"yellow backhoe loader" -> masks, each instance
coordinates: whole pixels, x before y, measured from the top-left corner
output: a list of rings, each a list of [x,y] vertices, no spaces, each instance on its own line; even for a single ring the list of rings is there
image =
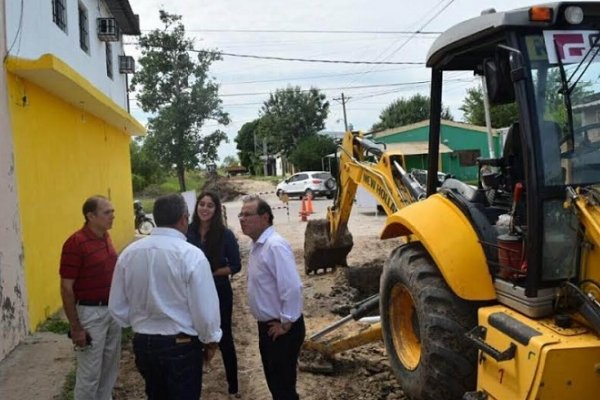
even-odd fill
[[[431,68],[431,104],[427,185],[424,193],[403,174],[402,163],[358,134],[347,134],[341,147],[339,193],[324,225],[328,248],[309,246],[305,258],[307,271],[344,263],[352,241],[344,238],[357,184],[373,192],[388,215],[380,238],[404,238],[385,263],[380,283],[379,302],[382,334],[390,364],[405,393],[412,399],[596,399],[600,397],[600,175],[600,2],[561,2],[503,12],[489,10],[444,32],[434,43],[428,54],[427,66]],[[479,160],[480,175],[477,189],[455,179],[437,181],[444,72],[469,71],[482,78],[490,105],[515,104],[519,117],[508,129],[501,156]],[[369,152],[378,160],[373,164],[363,156]],[[312,228],[308,225],[306,241],[311,242]]]

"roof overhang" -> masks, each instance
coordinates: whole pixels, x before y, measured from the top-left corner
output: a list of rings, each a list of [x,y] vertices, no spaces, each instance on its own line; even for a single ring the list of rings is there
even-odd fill
[[[10,56],[5,63],[7,71],[35,84],[76,107],[82,107],[86,111],[131,136],[145,135],[146,131],[144,127],[124,109],[90,83],[90,82],[58,58],[50,54],[46,54],[35,60],[31,60]]]
[[[128,35],[141,35],[139,20],[139,16],[133,13],[131,6],[128,0],[105,0],[106,3],[111,13],[116,20],[122,33]]]
[[[399,154],[407,156],[412,155],[423,155],[429,153],[429,144],[426,140],[421,142],[404,142],[390,143],[386,144],[386,151],[390,153]],[[439,147],[439,153],[450,153],[454,151],[446,145],[440,142]]]
[[[406,156],[413,155],[425,155],[429,153],[429,148],[428,142],[424,141],[422,142],[412,142],[390,143],[385,144],[385,153],[392,155],[402,155]],[[439,153],[450,153],[454,151],[445,144],[439,143]],[[322,158],[339,158],[343,152],[339,151],[336,153],[332,153],[325,156]]]

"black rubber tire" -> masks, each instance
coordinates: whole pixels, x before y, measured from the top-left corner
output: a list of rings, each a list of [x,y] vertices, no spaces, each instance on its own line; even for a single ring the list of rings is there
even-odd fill
[[[284,192],[280,189],[276,191],[276,196],[279,198],[281,198],[281,196],[283,193]]]
[[[155,226],[154,222],[150,219],[146,217],[139,225],[137,229],[137,231],[141,234],[145,235],[149,235]]]
[[[337,184],[334,178],[330,178],[326,180],[324,186],[329,190],[334,190],[337,188]]]
[[[476,384],[477,362],[477,351],[465,337],[465,333],[476,325],[478,303],[465,301],[456,296],[447,285],[437,267],[421,244],[413,242],[396,248],[386,262],[380,283],[380,312],[384,342],[391,366],[404,392],[413,400],[461,399],[466,391],[474,390]],[[412,305],[409,310],[401,309],[406,307],[399,307],[400,299],[409,299]],[[403,337],[408,339],[400,341],[399,326],[408,326]],[[408,354],[403,361],[402,354]],[[416,345],[411,348],[411,341]]]

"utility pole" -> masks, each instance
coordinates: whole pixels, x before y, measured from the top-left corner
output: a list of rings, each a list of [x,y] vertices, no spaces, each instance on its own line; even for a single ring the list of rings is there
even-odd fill
[[[268,152],[267,138],[265,136],[263,139],[263,149],[264,165],[263,164],[264,172],[264,176],[268,176],[268,163],[269,159]]]
[[[345,131],[348,131],[348,127],[346,111],[346,101],[350,98],[346,99],[344,94],[342,91],[341,96],[341,98],[334,98],[333,100],[339,101],[341,100],[343,111],[344,123]]]

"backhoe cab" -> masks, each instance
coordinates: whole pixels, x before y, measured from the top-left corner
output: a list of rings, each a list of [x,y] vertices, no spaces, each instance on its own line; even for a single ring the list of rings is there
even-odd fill
[[[428,176],[425,199],[412,195],[389,212],[381,238],[403,237],[406,241],[394,250],[385,264],[380,283],[381,328],[390,364],[406,395],[413,399],[596,399],[600,390],[600,178],[600,2],[562,2],[504,12],[489,11],[449,29],[438,38],[428,53],[427,66],[432,70]],[[519,117],[509,127],[500,157],[479,160],[480,177],[477,189],[455,179],[437,180],[444,73],[465,70],[485,78],[486,91],[491,105],[514,103]],[[340,163],[341,179],[338,198],[328,214],[329,242],[334,244],[346,225],[357,185],[369,187],[363,177],[379,177],[380,186],[392,186],[391,170],[383,168],[384,150],[375,169],[354,154],[356,138],[347,134]],[[399,182],[398,193],[410,193],[410,182]]]
[[[453,27],[439,37],[430,50],[427,62],[432,71],[427,199],[398,211],[389,217],[382,238],[411,234],[419,240],[398,248],[387,262],[381,281],[381,309],[383,336],[392,366],[405,391],[414,399],[461,398],[496,399],[595,398],[600,389],[600,302],[600,185],[600,2],[566,2],[499,13],[491,11]],[[519,117],[509,128],[500,158],[479,160],[480,178],[477,191],[451,178],[439,185],[436,179],[444,72],[469,71],[484,77],[490,105],[515,103]],[[422,214],[436,218],[436,222],[422,218]]]

